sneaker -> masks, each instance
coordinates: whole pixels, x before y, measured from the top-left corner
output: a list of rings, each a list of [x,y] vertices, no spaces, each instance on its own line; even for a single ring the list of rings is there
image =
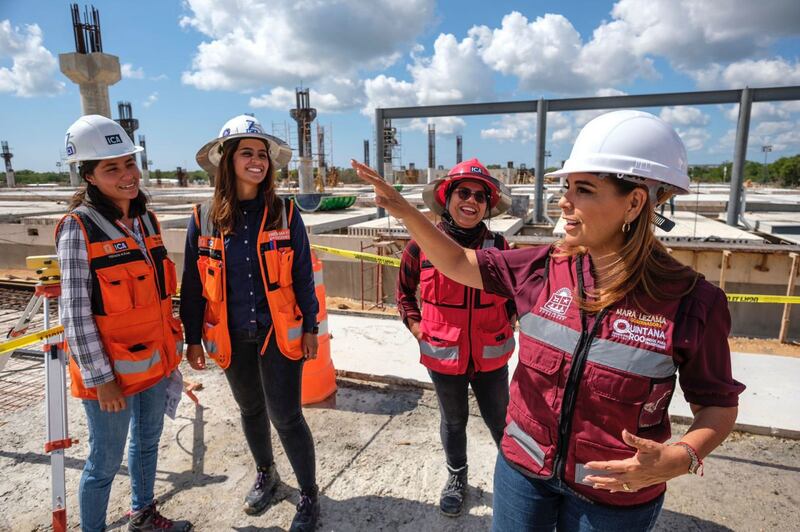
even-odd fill
[[[244,512],[250,515],[257,514],[261,512],[269,505],[276,490],[280,479],[274,463],[265,469],[258,468],[255,483],[245,498],[244,503]]]
[[[161,515],[156,508],[156,500],[152,504],[140,510],[128,513],[129,517],[128,532],[187,532],[193,530],[193,525],[188,521],[173,521]]]
[[[299,503],[296,508],[297,512],[293,520],[290,528],[290,532],[311,532],[315,530],[318,523],[320,511],[319,494],[316,484],[313,489],[309,491],[301,491],[301,498]]]
[[[459,469],[453,469],[448,466],[449,475],[446,483],[442,491],[439,504],[440,510],[444,515],[451,517],[457,517],[462,513],[467,483],[467,467],[466,465]]]

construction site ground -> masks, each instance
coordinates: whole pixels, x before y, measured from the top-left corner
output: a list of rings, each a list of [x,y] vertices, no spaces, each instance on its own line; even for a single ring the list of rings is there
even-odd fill
[[[469,484],[466,514],[454,520],[437,512],[438,494],[446,475],[438,431],[439,417],[435,395],[429,390],[340,379],[334,401],[304,409],[316,443],[318,480],[322,496],[322,530],[476,531],[490,528],[492,500],[492,474],[497,452],[473,402],[468,432]],[[176,420],[165,420],[155,491],[165,515],[190,519],[199,530],[286,530],[298,501],[295,480],[277,436],[273,431],[273,444],[282,481],[274,505],[257,517],[243,514],[240,502],[253,481],[253,465],[240,428],[237,411],[222,372],[216,368],[190,375],[203,384],[199,406],[183,399]],[[684,476],[671,481],[657,530],[800,530],[800,441],[735,433],[706,461],[704,477]],[[50,460],[43,452],[45,418],[43,404],[37,404],[8,416],[0,428],[0,508],[0,530],[48,530],[50,521]],[[80,402],[69,398],[70,435],[82,441],[67,451],[66,469],[69,527],[78,527],[77,485],[87,452],[87,428]],[[129,482],[125,462],[112,488],[107,517],[112,530],[125,527],[129,500]],[[687,427],[675,425],[676,435]]]

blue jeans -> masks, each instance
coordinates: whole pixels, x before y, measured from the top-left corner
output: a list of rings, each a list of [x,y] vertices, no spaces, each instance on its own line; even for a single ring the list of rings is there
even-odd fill
[[[131,485],[131,508],[135,511],[152,504],[159,442],[162,431],[166,400],[166,378],[150,388],[132,396],[126,397],[126,409],[119,412],[106,412],[101,410],[97,400],[84,400],[83,404],[87,418],[89,433],[89,452],[80,481],[79,490],[80,520],[83,531],[101,531],[105,529],[106,512],[112,482],[120,467],[130,427],[130,440],[128,452],[128,468]]]
[[[663,495],[649,503],[633,507],[617,507],[593,503],[569,489],[563,482],[557,479],[543,480],[529,478],[512,467],[499,452],[494,475],[493,515],[492,532],[513,532],[592,531],[647,531],[652,530],[660,513],[664,499]]]

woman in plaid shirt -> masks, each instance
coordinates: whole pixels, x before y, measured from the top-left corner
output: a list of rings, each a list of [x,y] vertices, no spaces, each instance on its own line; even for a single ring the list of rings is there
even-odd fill
[[[80,481],[79,494],[81,528],[85,531],[105,530],[107,505],[112,482],[120,466],[130,426],[128,469],[132,487],[129,531],[185,531],[193,529],[188,521],[172,521],[159,515],[153,495],[159,439],[162,431],[169,375],[180,381],[177,365],[182,353],[180,324],[171,314],[171,296],[174,291],[174,265],[167,259],[155,215],[146,208],[147,198],[139,187],[140,174],[134,155],[143,149],[133,144],[123,129],[112,120],[98,115],[81,116],[66,132],[67,162],[77,162],[86,186],[74,195],[69,211],[56,230],[57,249],[62,278],[61,315],[70,354],[70,371],[73,395],[82,398],[88,422],[90,449]]]

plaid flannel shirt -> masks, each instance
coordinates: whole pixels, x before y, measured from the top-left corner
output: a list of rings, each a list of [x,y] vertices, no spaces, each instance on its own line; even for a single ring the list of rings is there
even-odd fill
[[[71,355],[78,365],[85,386],[91,388],[115,380],[114,372],[101,341],[91,308],[92,284],[87,248],[83,231],[76,220],[70,216],[63,221],[57,240],[57,251],[61,277],[62,292],[59,300],[60,316]],[[143,238],[138,219],[134,219],[132,232],[120,224],[116,225],[134,238],[141,249],[145,250]]]

